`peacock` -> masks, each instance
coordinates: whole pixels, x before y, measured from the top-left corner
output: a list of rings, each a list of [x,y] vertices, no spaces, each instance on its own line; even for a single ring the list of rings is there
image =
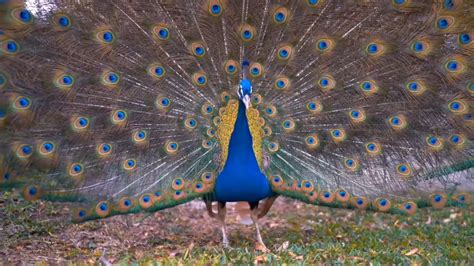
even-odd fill
[[[279,195],[315,205],[398,214],[413,214],[421,207],[462,206],[471,202],[474,176],[473,118],[474,100],[474,3],[469,0],[184,0],[0,0],[0,188],[18,190],[25,199],[70,202],[74,208],[71,212],[71,221],[80,222],[139,212],[154,212],[200,198],[204,200],[209,215],[215,218],[222,232],[223,246],[229,246],[225,222],[227,202],[248,202],[258,245],[265,247],[258,224]]]

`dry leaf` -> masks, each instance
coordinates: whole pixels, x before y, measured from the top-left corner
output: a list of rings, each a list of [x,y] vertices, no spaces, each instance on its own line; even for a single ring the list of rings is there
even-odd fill
[[[403,255],[407,256],[411,256],[417,253],[419,250],[418,248],[415,248],[413,249]]]
[[[266,255],[259,255],[261,256],[257,256],[254,261],[254,265],[255,264],[263,263],[268,261],[268,259]]]
[[[266,253],[270,253],[271,251],[263,245],[259,243],[257,243],[255,247],[256,252],[257,251],[260,251]]]
[[[285,241],[285,243],[284,241],[280,247],[278,247],[277,251],[279,252],[283,251],[287,249],[289,245],[289,241]]]

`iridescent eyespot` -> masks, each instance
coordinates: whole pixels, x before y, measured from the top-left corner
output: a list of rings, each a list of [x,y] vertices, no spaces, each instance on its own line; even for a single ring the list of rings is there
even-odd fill
[[[203,183],[199,182],[197,182],[196,184],[195,182],[194,188],[194,192],[199,193],[201,193],[205,191],[206,187]]]
[[[306,146],[310,149],[314,149],[318,147],[319,147],[320,143],[319,138],[317,134],[314,134],[310,135],[305,138],[305,142]]]
[[[467,110],[468,109],[466,105],[463,100],[452,100],[448,105],[449,110],[453,113],[458,114],[464,114]]]
[[[216,133],[214,129],[212,128],[208,128],[206,132],[208,136],[212,138],[213,137],[214,137]]]
[[[349,112],[349,116],[352,122],[355,123],[360,123],[364,121],[365,121],[366,117],[365,112],[363,109],[355,109],[350,111]]]
[[[387,199],[383,198],[379,198],[375,200],[373,205],[377,210],[381,212],[385,212],[388,211],[391,207],[391,202]]]
[[[281,176],[279,175],[273,175],[271,179],[272,185],[275,187],[279,187],[284,184],[284,182]]]
[[[96,35],[96,40],[103,44],[110,44],[114,43],[115,39],[115,34],[110,30],[100,30]]]
[[[330,131],[330,136],[332,137],[333,141],[337,143],[341,142],[346,139],[346,134],[345,130],[341,128],[342,129],[334,129]]]
[[[369,81],[365,81],[360,84],[360,88],[365,95],[369,96],[377,92],[378,92],[379,88],[377,84],[372,80],[367,80]]]
[[[369,201],[364,197],[352,197],[350,201],[352,205],[356,207],[358,209],[366,209],[368,207]]]
[[[458,147],[463,147],[466,142],[466,141],[465,137],[459,134],[452,134],[449,138],[450,143],[455,146]]]
[[[227,60],[225,64],[224,63],[224,68],[225,72],[229,75],[233,75],[237,73],[238,69],[238,65],[236,61],[234,60]]]
[[[271,152],[275,152],[279,150],[279,144],[275,142],[269,142],[267,146],[269,151]]]
[[[168,40],[170,37],[170,33],[168,27],[167,27],[164,25],[156,25],[158,26],[154,26],[152,32],[153,36],[159,40],[162,41]]]
[[[396,7],[400,7],[406,5],[408,2],[408,0],[392,0],[392,4]]]
[[[454,17],[450,16],[440,16],[436,21],[436,25],[437,29],[442,30],[447,30],[452,27],[452,26],[454,23]]]
[[[217,1],[213,1],[209,6],[209,10],[210,14],[214,16],[218,16],[222,14],[223,8],[221,4]]]
[[[111,119],[112,123],[116,125],[120,125],[124,123],[127,119],[128,115],[126,111],[122,110],[116,110],[111,113]]]
[[[155,102],[156,107],[160,109],[167,109],[171,104],[171,100],[169,98],[165,97],[158,97]]]
[[[75,80],[73,76],[68,74],[64,74],[64,73],[58,75],[54,83],[57,88],[62,89],[67,89],[71,88],[74,84]]]
[[[146,130],[135,130],[132,134],[132,141],[137,144],[140,143],[142,143],[147,140],[148,134]]]
[[[1,50],[2,54],[10,55],[14,55],[18,53],[20,49],[20,45],[15,41],[11,39],[8,39],[1,42],[0,43]]]
[[[21,8],[16,8],[11,11],[11,14],[14,20],[19,23],[23,25],[27,25],[32,23],[33,21],[33,15],[27,9]]]
[[[213,143],[213,141],[212,140],[208,140],[204,139],[201,144],[202,144],[201,146],[206,149],[208,149],[212,147]]]
[[[460,60],[453,58],[448,60],[447,60],[445,64],[445,68],[448,72],[453,73],[459,73],[463,71],[464,69],[464,65]]]
[[[316,44],[317,49],[322,52],[327,52],[332,50],[334,45],[334,42],[330,39],[325,38],[318,40]]]
[[[55,146],[53,142],[49,141],[45,141],[45,142],[40,143],[37,148],[40,154],[40,155],[45,156],[53,154],[55,150]]]
[[[427,55],[431,52],[432,48],[431,45],[427,39],[426,40],[422,39],[420,39],[413,42],[412,42],[410,47],[412,52],[414,52],[416,56],[421,57],[423,57]]]
[[[166,72],[165,68],[161,65],[157,63],[152,63],[154,64],[150,64],[147,69],[147,73],[151,76],[157,79],[160,79],[164,77],[166,73]]]
[[[314,7],[313,8],[318,6],[322,1],[323,0],[307,0],[306,2],[310,7]]]
[[[8,81],[8,79],[5,74],[0,72],[0,89],[3,89],[7,83]]]
[[[205,103],[201,108],[202,113],[205,115],[209,115],[213,113],[214,111],[214,107],[209,103]]]
[[[406,177],[408,177],[412,175],[412,169],[410,164],[408,163],[401,163],[396,166],[396,172],[400,175]]]
[[[390,126],[395,130],[399,130],[404,129],[407,125],[407,123],[405,117],[401,115],[395,115],[390,117],[389,117],[388,121]]]
[[[70,165],[69,170],[69,175],[73,177],[76,177],[82,175],[84,172],[84,168],[82,164],[78,163],[74,163]]]
[[[270,117],[275,117],[277,113],[277,110],[275,106],[271,105],[272,106],[267,106],[265,109],[265,114]]]
[[[351,158],[347,158],[345,159],[344,160],[344,164],[345,168],[351,171],[355,171],[358,170],[359,166],[359,164],[358,160]]]
[[[385,50],[384,46],[380,43],[374,42],[372,42],[368,44],[366,48],[366,52],[370,55],[374,56],[377,55],[381,55],[384,51]]]
[[[197,57],[203,57],[205,55],[206,51],[206,50],[202,43],[198,42],[194,42],[193,44],[192,42],[190,49],[192,54]]]
[[[291,119],[287,119],[282,122],[282,126],[284,131],[288,132],[292,131],[295,127],[295,124],[293,120]]]
[[[18,147],[16,150],[16,156],[20,159],[26,159],[30,157],[33,153],[33,147],[27,144],[23,144],[19,146]]]
[[[275,10],[273,17],[274,22],[278,24],[282,24],[286,22],[288,17],[288,10],[284,7],[280,7]]]
[[[6,119],[7,115],[7,114],[6,110],[2,109],[0,109],[0,125],[1,125],[2,120]]]
[[[253,63],[249,66],[249,70],[250,76],[254,78],[259,77],[263,74],[263,68],[261,64],[259,63]]]
[[[293,52],[293,48],[291,46],[287,45],[280,47],[277,51],[277,57],[281,60],[287,60],[291,57]]]
[[[201,180],[205,183],[209,184],[214,182],[215,180],[215,174],[212,172],[204,172],[201,176]]]
[[[53,17],[53,23],[58,27],[55,27],[59,30],[66,30],[70,28],[72,24],[71,18],[67,15],[63,14],[55,14]]]
[[[410,94],[418,96],[422,94],[426,91],[426,88],[423,82],[421,81],[411,81],[406,84],[406,88]]]
[[[194,84],[199,87],[204,87],[207,83],[207,76],[202,72],[196,72],[198,73],[194,73],[192,79]]]
[[[183,178],[175,178],[172,182],[172,188],[175,190],[180,190],[184,188],[185,184],[185,182]]]
[[[334,201],[335,197],[334,193],[328,190],[326,191],[322,191],[320,194],[320,200],[325,203],[332,203]]]
[[[318,86],[324,91],[329,91],[335,88],[336,84],[336,82],[332,76],[327,74],[324,74],[318,81]]]
[[[17,96],[19,97],[16,97],[13,103],[13,108],[18,111],[22,111],[26,110],[30,108],[32,103],[31,104],[31,100],[27,97],[21,96]]]
[[[441,149],[443,146],[443,140],[441,138],[434,136],[429,136],[425,138],[425,140],[426,144],[431,148],[437,150]]]
[[[173,141],[167,141],[165,145],[165,149],[167,153],[172,154],[176,153],[178,151],[179,147],[178,143]]]
[[[415,53],[419,53],[424,51],[426,49],[426,45],[421,41],[415,41],[412,45],[412,49]]]
[[[252,96],[251,100],[254,105],[257,105],[261,103],[262,101],[262,96],[259,94],[252,94]]]
[[[467,33],[461,33],[460,35],[459,33],[458,40],[459,44],[463,45],[467,45],[471,43],[472,43],[472,38],[471,34]]]
[[[96,149],[98,155],[102,157],[104,157],[110,155],[112,152],[112,145],[107,143],[101,143],[103,144],[99,144]]]
[[[116,73],[112,71],[104,71],[102,74],[101,79],[101,83],[106,86],[111,87],[115,87],[120,81],[120,76]]]
[[[129,158],[130,159],[125,159],[122,164],[123,169],[128,171],[135,170],[137,166],[137,161],[135,159]]]
[[[98,203],[95,208],[95,213],[100,217],[105,217],[109,215],[111,211],[111,208],[109,207],[109,203],[105,201],[102,201]]]
[[[320,113],[323,109],[323,107],[319,100],[315,100],[308,102],[308,104],[306,106],[307,109],[310,113],[315,114]]]
[[[375,142],[369,142],[365,144],[365,148],[368,153],[372,155],[375,155],[380,154],[381,150],[380,144],[379,144]]]
[[[187,118],[184,122],[186,128],[191,129],[195,129],[197,127],[198,123],[196,119],[194,118]]]
[[[33,201],[39,199],[41,196],[41,190],[39,186],[31,185],[29,186],[24,187],[23,191],[23,195],[25,199],[29,201]]]
[[[74,117],[71,124],[73,129],[76,130],[81,130],[85,129],[89,127],[89,119],[85,117]]]
[[[240,34],[241,38],[244,42],[248,42],[254,39],[256,31],[255,32],[255,28],[250,25],[246,24],[242,26],[241,26],[240,30]]]
[[[286,77],[282,76],[278,78],[277,78],[274,83],[274,87],[279,90],[283,90],[288,89],[290,85],[290,80]]]

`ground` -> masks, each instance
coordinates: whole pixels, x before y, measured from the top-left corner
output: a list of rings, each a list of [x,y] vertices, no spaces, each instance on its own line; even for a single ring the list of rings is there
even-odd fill
[[[312,206],[279,197],[268,215],[261,220],[262,234],[271,253],[264,253],[254,250],[254,226],[240,224],[235,206],[229,206],[228,227],[232,249],[224,249],[220,246],[221,236],[220,231],[214,220],[209,218],[201,202],[193,202],[171,209],[155,213],[116,217],[79,224],[70,224],[67,219],[68,206],[41,202],[26,203],[13,193],[7,193],[0,196],[0,260],[9,263],[30,262],[64,263],[69,261],[91,263],[128,263],[197,264],[274,264],[355,263],[367,264],[372,263],[392,264],[396,263],[451,264],[455,262],[468,265],[474,263],[474,207],[448,208],[438,211],[429,208],[423,209],[413,216],[404,216]]]

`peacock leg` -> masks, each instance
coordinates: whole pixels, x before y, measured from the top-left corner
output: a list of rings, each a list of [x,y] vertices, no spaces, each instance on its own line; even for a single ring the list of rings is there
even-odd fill
[[[257,242],[256,249],[265,252],[269,252],[271,251],[267,248],[262,239],[258,223],[258,217],[259,213],[258,206],[258,202],[249,202],[251,213],[251,218],[256,228],[256,234]]]
[[[226,227],[225,223],[225,219],[226,211],[225,202],[218,202],[218,219],[221,224],[221,228],[223,237],[223,245],[225,248],[229,248],[230,246],[229,241],[227,237]]]
[[[265,216],[268,212],[272,206],[274,202],[278,196],[279,195],[275,195],[275,196],[270,197],[266,199],[264,203],[262,209],[261,207],[260,211],[257,216],[259,219]]]

